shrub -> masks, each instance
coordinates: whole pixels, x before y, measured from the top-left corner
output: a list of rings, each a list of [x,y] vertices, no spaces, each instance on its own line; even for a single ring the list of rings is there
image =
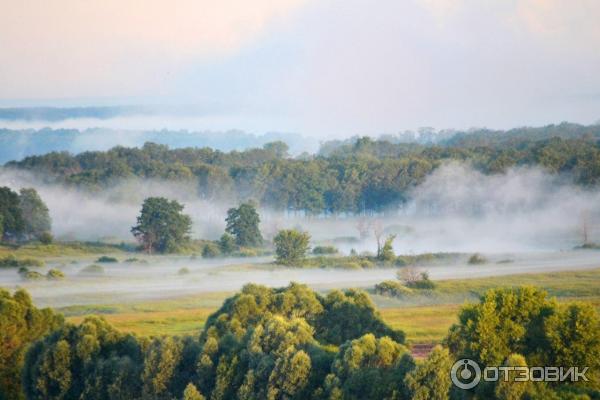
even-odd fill
[[[210,242],[205,244],[202,251],[202,257],[207,258],[212,258],[216,257],[220,254],[220,250],[218,245],[214,243]]]
[[[43,261],[31,258],[25,258],[19,259],[13,255],[9,255],[2,258],[0,258],[0,267],[18,267],[27,266],[36,267],[40,267],[44,265]]]
[[[273,240],[276,248],[276,262],[285,265],[300,265],[304,259],[309,246],[310,237],[309,233],[293,230],[280,230]]]
[[[431,290],[435,289],[435,283],[432,281],[428,279],[422,279],[413,282],[407,286],[411,288],[418,289],[426,289]]]
[[[80,274],[93,275],[102,275],[106,272],[102,266],[96,264],[92,264],[83,268],[80,272]]]
[[[29,271],[23,275],[22,276],[24,279],[29,280],[40,280],[44,278],[44,276],[38,272],[34,271]]]
[[[39,235],[38,239],[42,244],[47,245],[51,244],[53,241],[54,240],[53,235],[49,232],[44,232]]]
[[[403,285],[399,282],[388,280],[375,285],[375,293],[383,296],[394,297],[403,297],[412,294],[412,290],[409,288]]]
[[[65,278],[65,274],[61,271],[57,269],[50,269],[47,273],[46,275],[47,279],[52,280],[61,280]]]
[[[248,248],[242,247],[244,248],[240,248],[240,250],[235,254],[241,257],[254,257],[258,256],[258,249]]]
[[[347,261],[349,262],[342,262],[336,265],[337,268],[352,270],[357,270],[362,269],[362,265],[357,262]]]
[[[183,267],[178,270],[178,275],[186,275],[190,273],[190,271],[187,267]]]
[[[334,246],[317,246],[313,248],[312,253],[316,255],[323,255],[336,254],[338,253],[338,249]]]
[[[375,263],[366,258],[360,258],[358,261],[358,262],[362,268],[366,269],[370,269],[375,267]]]
[[[227,232],[223,234],[219,240],[219,244],[220,250],[223,254],[229,254],[235,251],[236,246],[235,239],[235,238]]]
[[[114,263],[118,262],[118,259],[114,258],[116,257],[104,256],[100,256],[96,261],[96,262],[103,263]]]
[[[475,253],[469,258],[468,263],[472,265],[485,264],[487,261],[488,260],[478,253]]]
[[[128,258],[123,261],[126,263],[131,263],[138,262],[141,260],[135,257],[132,258]]]

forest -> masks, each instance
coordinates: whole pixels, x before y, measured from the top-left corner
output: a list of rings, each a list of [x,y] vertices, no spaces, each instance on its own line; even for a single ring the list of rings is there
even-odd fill
[[[136,178],[183,182],[196,191],[200,198],[212,201],[227,199],[233,201],[254,200],[261,206],[284,211],[301,212],[311,215],[363,214],[383,211],[407,200],[410,190],[423,182],[428,175],[442,164],[451,161],[465,162],[487,174],[499,174],[512,167],[535,166],[566,178],[583,187],[593,186],[600,181],[600,125],[583,126],[566,124],[504,132],[484,131],[456,134],[438,143],[397,142],[383,138],[375,140],[368,137],[356,138],[348,141],[323,143],[320,152],[314,155],[306,153],[291,158],[287,144],[280,141],[267,143],[261,148],[224,152],[208,148],[191,147],[171,149],[167,146],[148,142],[140,148],[115,147],[107,151],[86,151],[75,155],[65,152],[53,152],[6,163],[5,167],[39,174],[46,182],[59,183],[89,191],[102,191],[119,181]]]

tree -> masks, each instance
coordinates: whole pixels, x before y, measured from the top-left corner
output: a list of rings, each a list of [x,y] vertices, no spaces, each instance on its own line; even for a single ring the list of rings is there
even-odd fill
[[[140,241],[146,251],[149,253],[156,251],[163,253],[176,252],[184,244],[189,241],[189,235],[191,228],[191,218],[187,215],[182,213],[184,206],[174,200],[170,200],[162,197],[151,197],[145,200],[142,206],[141,213],[137,220],[137,225],[132,227],[131,231],[136,238]]]
[[[304,259],[309,246],[310,236],[308,233],[295,230],[282,230],[274,237],[274,243],[276,247],[276,261],[281,264],[288,265],[297,265]]]
[[[397,235],[389,235],[385,241],[383,246],[381,247],[378,246],[378,251],[377,258],[381,261],[388,262],[393,261],[396,257],[393,250],[393,242],[396,236]]]
[[[205,400],[205,398],[198,390],[194,384],[190,383],[186,386],[186,387],[183,394],[183,400]]]
[[[24,222],[24,229],[23,233],[28,239],[33,238],[41,239],[44,234],[51,232],[51,220],[48,208],[34,188],[24,188],[20,190],[19,199],[19,206],[21,210]]]
[[[230,208],[227,213],[226,222],[227,223],[226,232],[232,234],[236,239],[236,243],[240,246],[259,246],[263,244],[263,239],[259,229],[260,218],[253,203],[243,203],[237,208]]]
[[[528,389],[529,383],[528,381],[517,381],[514,379],[520,376],[522,377],[528,373],[527,371],[507,370],[502,370],[495,388],[494,392],[498,400],[520,400]],[[524,357],[519,354],[511,354],[504,363],[505,366],[512,367],[527,367],[527,363]]]
[[[231,235],[226,232],[220,237],[219,241],[219,245],[220,249],[223,254],[231,254],[234,250],[235,252],[235,239]]]
[[[2,240],[10,240],[14,241],[20,238],[25,229],[25,223],[20,206],[19,195],[7,187],[0,187],[0,214],[2,222]]]
[[[417,365],[416,369],[410,372],[405,379],[406,384],[411,393],[411,400],[447,400],[449,397],[449,391],[451,386],[450,373],[452,362],[448,350],[440,346],[436,346],[425,361]]]
[[[25,290],[17,290],[12,296],[6,291],[0,288],[0,400],[24,399],[21,384],[21,371],[24,365],[26,351],[32,343],[63,324],[63,317],[56,314],[49,309],[37,309],[33,304],[31,298]]]

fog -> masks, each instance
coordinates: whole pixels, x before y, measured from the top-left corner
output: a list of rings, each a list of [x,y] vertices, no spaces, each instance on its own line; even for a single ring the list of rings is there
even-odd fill
[[[538,168],[513,168],[502,174],[484,175],[466,164],[450,163],[440,167],[409,193],[409,201],[390,208],[384,213],[365,216],[307,217],[262,208],[260,212],[262,221],[261,226],[265,238],[271,239],[280,228],[297,228],[310,232],[314,244],[333,244],[346,254],[352,249],[359,251],[374,251],[376,247],[374,232],[378,227],[383,237],[396,233],[394,244],[395,252],[405,254],[431,252],[477,252],[496,253],[518,251],[545,251],[570,249],[582,243],[584,217],[586,221],[590,241],[598,240],[600,192],[575,186],[567,178],[549,174]],[[193,238],[216,239],[222,234],[225,224],[226,209],[237,204],[235,199],[204,199],[194,183],[178,183],[136,179],[119,182],[110,188],[92,194],[44,182],[40,177],[25,172],[0,169],[0,185],[7,185],[16,190],[22,187],[35,187],[49,207],[55,236],[60,239],[83,240],[133,241],[130,229],[134,224],[144,198],[151,196],[163,196],[181,201],[193,221]]]
[[[0,269],[0,281],[3,287],[12,290],[20,287],[28,290],[38,306],[60,307],[87,304],[109,304],[150,301],[219,292],[233,292],[250,282],[277,287],[285,286],[291,281],[307,284],[317,290],[353,287],[368,288],[384,280],[395,279],[397,268],[380,268],[365,270],[307,269],[276,267],[269,265],[270,258],[224,259],[206,260],[187,257],[153,256],[143,263],[128,263],[102,264],[106,274],[100,276],[86,276],[79,271],[92,262],[80,260],[67,263],[51,262],[45,267],[35,269],[43,274],[50,268],[60,268],[67,277],[61,281],[21,281],[15,269]],[[505,254],[490,257],[488,263],[483,265],[468,265],[465,258],[446,263],[427,265],[420,267],[428,271],[432,279],[460,279],[506,275],[519,273],[554,272],[572,269],[581,270],[598,268],[600,257],[598,252],[571,251],[567,252],[556,252]],[[189,268],[189,274],[179,275],[178,270],[183,267]],[[512,263],[499,263],[504,257],[511,257]]]

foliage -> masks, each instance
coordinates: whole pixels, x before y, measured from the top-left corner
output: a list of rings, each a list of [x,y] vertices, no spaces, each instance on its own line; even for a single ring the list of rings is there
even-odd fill
[[[43,239],[48,243],[48,235],[51,229],[51,219],[49,215],[49,211],[46,205],[40,197],[36,190],[32,188],[24,188],[20,190],[19,199],[19,205],[23,217],[24,223],[23,235],[27,238],[32,238]]]
[[[306,253],[308,249],[310,240],[310,236],[308,233],[295,230],[280,230],[274,239],[276,258],[276,262],[285,265],[298,265],[306,257]]]
[[[103,275],[105,272],[104,267],[100,265],[95,264],[91,264],[81,269],[79,273],[81,274],[88,275]]]
[[[334,246],[315,246],[312,251],[313,254],[318,255],[325,255],[336,254],[338,253],[338,249]]]
[[[143,203],[140,215],[137,219],[137,225],[132,227],[131,231],[136,238],[141,242],[144,248],[149,253],[156,252],[167,253],[176,252],[181,246],[189,241],[189,233],[191,229],[191,218],[187,215],[182,213],[183,209],[183,205],[174,200],[169,200],[162,197],[148,197]]]
[[[487,262],[487,259],[478,253],[474,253],[468,260],[468,263],[473,265],[484,264]]]
[[[390,280],[388,280],[375,285],[374,290],[376,294],[384,296],[393,297],[402,297],[407,296],[412,294],[412,290],[399,282]]]
[[[37,236],[38,239],[42,244],[47,245],[51,244],[54,240],[54,239],[53,235],[49,232],[45,231],[47,232],[43,232]]]
[[[66,277],[64,273],[61,271],[57,269],[50,269],[47,273],[46,275],[47,279],[52,280],[61,280],[65,278]]]
[[[101,263],[117,263],[118,261],[118,259],[114,257],[108,256],[100,256],[96,261],[96,262]]]
[[[24,232],[26,228],[22,210],[20,206],[20,202],[19,195],[7,187],[0,187],[0,213],[2,224],[2,240],[15,241],[19,239]]]
[[[190,270],[186,267],[183,267],[178,270],[178,275],[183,276],[181,275],[186,275],[190,274]]]
[[[402,143],[389,137],[374,140],[367,137],[350,139],[344,142],[331,142],[323,144],[320,153],[312,157],[284,158],[285,148],[281,142],[264,147],[226,153],[209,148],[186,148],[170,149],[166,146],[149,142],[138,148],[116,147],[107,151],[92,151],[74,155],[64,152],[52,152],[44,155],[27,157],[20,161],[8,162],[7,167],[44,173],[48,180],[92,191],[102,190],[120,179],[133,177],[180,181],[192,187],[207,200],[234,199],[240,201],[251,198],[256,199],[259,205],[279,210],[299,211],[311,214],[369,213],[382,211],[407,199],[411,190],[425,179],[427,175],[444,163],[450,161],[465,161],[486,174],[497,174],[516,166],[538,166],[552,173],[566,176],[579,185],[590,186],[600,182],[600,156],[599,129],[597,125],[585,126],[565,123],[538,128],[521,128],[506,132],[484,130],[456,133],[451,138],[443,140],[436,139],[426,144]]]
[[[57,315],[49,309],[38,309],[34,306],[28,293],[23,290],[17,290],[12,296],[6,291],[0,288],[0,400],[15,400],[24,398],[21,386],[21,373],[24,363],[25,354],[29,346],[35,341],[62,325],[63,321],[62,316]]]
[[[386,262],[393,261],[396,257],[393,250],[393,242],[396,236],[397,235],[389,235],[386,239],[383,246],[378,250],[377,258],[381,261]]]
[[[212,258],[216,257],[220,254],[220,250],[219,246],[215,243],[211,242],[207,242],[204,246],[202,250],[202,257],[207,258]]]
[[[235,238],[231,235],[229,233],[225,232],[220,238],[218,243],[221,253],[225,254],[226,255],[230,254],[234,252],[236,248]]]
[[[502,370],[499,375],[499,379],[496,384],[495,395],[498,400],[517,400],[522,399],[529,386],[529,382],[514,381],[517,376],[517,372],[513,370]],[[504,363],[504,366],[513,367],[527,367],[527,363],[524,357],[518,354],[511,354]]]
[[[237,208],[231,208],[227,211],[226,224],[227,222],[226,231],[235,237],[237,245],[242,246],[261,246],[263,242],[263,239],[259,229],[260,218],[256,210],[256,206],[252,203],[243,203]]]
[[[452,353],[458,358],[471,358],[483,365],[500,365],[514,353],[521,354],[529,365],[566,366],[588,366],[591,371],[597,371],[600,363],[600,338],[598,334],[600,327],[600,320],[596,310],[589,305],[575,304],[560,306],[553,300],[548,300],[546,292],[530,287],[523,287],[516,289],[492,289],[487,292],[479,304],[465,306],[459,315],[459,323],[451,327],[446,340]],[[579,383],[585,386],[593,386],[597,391],[596,383]]]
[[[13,255],[8,255],[0,259],[0,268],[5,267],[19,267],[24,266],[39,267],[44,265],[44,262],[40,260],[32,258],[18,258]]]
[[[449,354],[448,350],[437,345],[432,351],[424,362],[417,364],[417,368],[408,373],[405,380],[408,390],[410,391],[412,400],[447,400],[449,397],[449,392],[451,387],[450,372],[453,362]]]

